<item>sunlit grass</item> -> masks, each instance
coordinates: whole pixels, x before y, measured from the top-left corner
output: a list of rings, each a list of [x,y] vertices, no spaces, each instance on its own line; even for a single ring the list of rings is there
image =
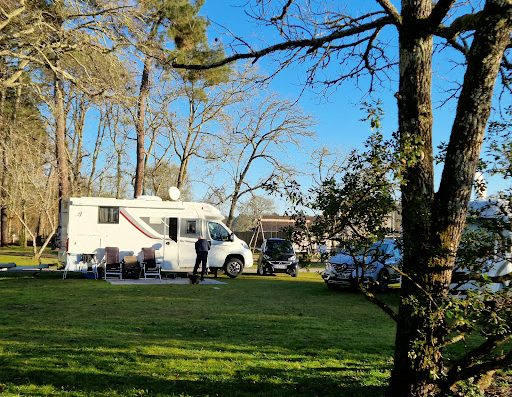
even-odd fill
[[[137,285],[113,286],[103,281],[79,279],[60,280],[48,276],[41,278],[0,278],[0,297],[3,306],[0,327],[0,390],[3,396],[312,396],[383,396],[389,375],[393,350],[394,326],[389,319],[360,295],[346,291],[330,291],[323,285],[319,274],[302,272],[297,279],[284,275],[273,277],[243,276],[237,279],[218,278],[227,285]],[[395,304],[397,295],[391,294],[385,298]]]
[[[0,248],[0,263],[14,263],[18,266],[23,266],[36,265],[40,263],[37,260],[33,258],[33,254],[32,247],[9,246]],[[41,258],[41,263],[44,264],[57,265],[58,261],[56,256],[56,252],[50,249],[46,249],[43,254]]]

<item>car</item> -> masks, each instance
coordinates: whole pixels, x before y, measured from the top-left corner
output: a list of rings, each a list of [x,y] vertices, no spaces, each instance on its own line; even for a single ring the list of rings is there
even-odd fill
[[[372,244],[367,250],[351,253],[347,251],[343,251],[329,258],[322,276],[322,277],[328,288],[336,288],[342,286],[355,287],[358,281],[362,281],[362,283],[379,291],[384,292],[388,290],[390,284],[400,283],[400,275],[397,269],[401,263],[402,259],[402,254],[397,242],[395,239],[387,238]]]
[[[299,269],[298,259],[295,250],[291,241],[280,238],[270,238],[263,241],[260,251],[261,251],[260,257],[258,263],[257,273],[262,276],[265,275],[271,275],[275,273],[287,273],[293,277],[297,277]]]

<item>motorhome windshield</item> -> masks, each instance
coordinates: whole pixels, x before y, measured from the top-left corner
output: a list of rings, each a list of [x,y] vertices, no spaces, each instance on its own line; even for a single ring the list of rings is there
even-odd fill
[[[229,237],[231,233],[221,224],[216,222],[208,222],[208,227],[210,235],[210,236],[213,240],[220,241],[229,241]]]

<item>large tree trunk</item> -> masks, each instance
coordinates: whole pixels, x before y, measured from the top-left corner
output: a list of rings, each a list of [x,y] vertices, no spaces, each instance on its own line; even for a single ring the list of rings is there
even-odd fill
[[[2,246],[9,246],[8,214],[8,206],[7,206],[9,183],[9,157],[11,148],[11,138],[16,132],[17,117],[20,106],[21,96],[21,86],[18,86],[15,91],[15,96],[13,106],[8,125],[5,122],[1,123],[3,135],[2,140],[2,173],[0,191],[0,219],[1,223],[0,230],[1,237],[0,241]],[[2,113],[1,120],[4,121],[5,92],[6,91],[2,90],[0,102],[1,112]]]
[[[76,100],[76,110],[73,116],[74,131],[73,142],[73,162],[71,166],[71,174],[73,177],[73,183],[71,187],[73,194],[82,194],[87,191],[84,186],[84,181],[81,175],[83,160],[83,152],[82,154],[84,139],[84,130],[86,115],[88,110],[88,106],[83,96],[78,96]]]
[[[440,247],[435,251],[439,254],[432,258],[442,276],[445,283],[437,286],[445,296],[448,291],[454,265],[455,256],[465,224],[468,204],[470,198],[472,183],[479,158],[487,122],[490,114],[495,83],[504,51],[510,43],[510,36],[512,32],[512,0],[489,0],[484,7],[485,18],[481,18],[468,57],[468,63],[447,150],[445,164],[439,190],[437,194],[433,212],[435,222],[433,226],[433,247]],[[450,386],[465,377],[459,374],[467,368],[454,367],[450,370],[441,390],[442,395],[448,394]]]
[[[442,303],[449,290],[455,255],[465,223],[467,207],[470,197],[472,183],[490,110],[494,84],[505,48],[510,40],[511,16],[495,5],[500,1],[488,1],[485,8],[486,18],[481,20],[468,57],[468,65],[449,144],[440,188],[434,200],[433,190],[431,149],[430,78],[431,41],[429,37],[414,37],[419,28],[407,29],[414,25],[414,18],[425,15],[414,15],[411,20],[407,6],[403,8],[404,26],[401,31],[400,58],[399,124],[402,154],[407,156],[402,190],[404,254],[403,272],[408,275],[403,279],[397,329],[394,366],[390,386],[390,397],[443,395],[455,381],[442,382],[443,357],[442,346],[447,333]],[[415,3],[415,11],[419,10],[417,2],[405,2],[409,5]],[[428,2],[422,2],[425,12],[429,7]],[[445,384],[444,389],[439,389],[439,384]]]
[[[58,189],[59,197],[58,195],[59,227],[58,231],[62,229],[61,223],[61,206],[62,200],[70,198],[69,165],[67,155],[66,128],[66,118],[64,108],[64,95],[63,82],[57,74],[54,74],[54,115],[56,127],[55,130],[55,141],[57,165]],[[64,247],[63,246],[66,242],[59,238],[61,246],[59,249]]]
[[[408,277],[403,277],[395,347],[394,364],[390,386],[390,396],[396,397],[423,396],[430,396],[434,388],[434,381],[431,374],[438,373],[441,361],[437,351],[430,349],[432,338],[428,316],[432,303],[417,289],[415,281],[424,287],[428,282],[424,277],[428,262],[430,248],[428,243],[431,229],[431,211],[434,194],[433,181],[431,84],[432,52],[432,36],[418,28],[418,21],[430,15],[432,4],[430,0],[402,1],[403,26],[400,30],[400,78],[398,98],[400,149],[405,162],[403,173],[404,182],[401,187],[402,198],[404,254],[403,268]],[[420,302],[408,300],[414,296]],[[418,306],[422,307],[426,306],[424,311],[419,311]],[[418,355],[411,356],[411,351]]]
[[[59,204],[62,199],[66,199],[70,197],[69,170],[69,165],[67,155],[66,130],[66,120],[64,108],[64,96],[63,83],[59,76],[55,75],[54,78],[54,115],[56,126],[55,136],[56,148],[56,154],[59,185]]]
[[[5,91],[3,88],[0,93],[0,115],[1,143],[2,173],[0,184],[0,245],[5,246],[9,245],[8,217],[7,197],[8,169],[9,165],[7,155],[7,150],[9,139],[8,128],[4,120]]]
[[[136,198],[143,194],[144,173],[145,151],[144,145],[145,137],[145,129],[144,125],[148,95],[149,97],[150,81],[151,59],[146,55],[141,81],[138,102],[136,126],[137,141],[136,156],[136,169],[134,187],[134,197]]]

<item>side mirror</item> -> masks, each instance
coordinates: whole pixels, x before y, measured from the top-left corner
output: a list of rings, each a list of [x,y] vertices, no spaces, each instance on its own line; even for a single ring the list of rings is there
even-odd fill
[[[235,240],[235,236],[234,233],[231,233],[229,236],[229,241],[233,242]]]

